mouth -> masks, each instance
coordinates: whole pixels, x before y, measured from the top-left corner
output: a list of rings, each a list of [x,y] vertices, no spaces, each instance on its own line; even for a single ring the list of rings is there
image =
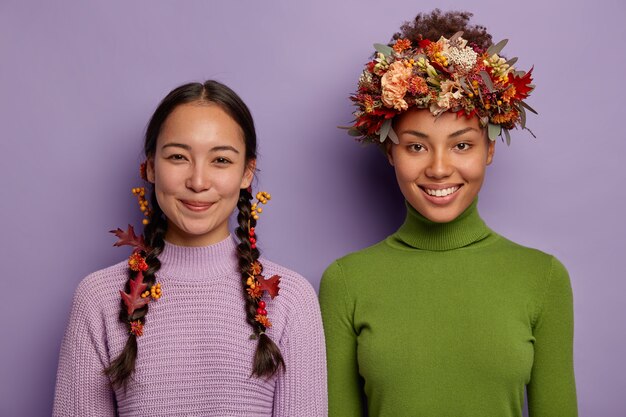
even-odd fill
[[[438,204],[446,204],[454,200],[457,194],[456,194],[462,187],[462,185],[446,185],[442,186],[418,186],[424,193],[427,200],[433,203]]]
[[[197,201],[187,200],[179,200],[182,204],[186,208],[191,211],[197,212],[201,212],[209,209],[213,204],[214,203]]]

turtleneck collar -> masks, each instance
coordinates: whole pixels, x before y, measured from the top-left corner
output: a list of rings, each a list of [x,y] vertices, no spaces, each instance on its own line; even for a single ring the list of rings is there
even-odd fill
[[[227,238],[219,242],[208,246],[198,247],[179,246],[166,241],[163,251],[159,256],[162,265],[157,274],[162,274],[180,279],[191,280],[201,280],[206,279],[211,276],[230,274],[237,271],[238,261],[236,253],[236,249],[237,243],[234,236],[230,235]]]
[[[477,208],[477,199],[474,199],[471,205],[460,215],[455,219],[446,223],[436,223],[426,218],[418,212],[406,201],[407,215],[405,222],[392,237],[413,248],[434,251],[442,251],[455,249],[467,246],[483,239],[490,235],[491,231],[480,217]]]

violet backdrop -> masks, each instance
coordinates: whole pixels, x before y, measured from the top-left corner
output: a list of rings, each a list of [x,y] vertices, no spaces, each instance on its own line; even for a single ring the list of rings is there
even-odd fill
[[[538,138],[516,130],[510,148],[500,142],[480,198],[480,212],[493,229],[517,242],[555,254],[569,269],[575,297],[575,363],[581,417],[617,417],[626,415],[625,280],[626,233],[623,158],[626,153],[623,129],[626,62],[624,53],[626,5],[618,0],[578,1],[409,1],[335,0],[198,1],[44,1],[2,0],[0,7],[0,170],[2,250],[0,257],[0,322],[2,331],[0,378],[0,416],[45,416],[51,413],[58,353],[76,284],[88,273],[124,259],[128,250],[112,248],[114,238],[106,231],[141,219],[130,188],[139,184],[137,174],[144,127],[156,104],[170,89],[184,82],[216,78],[238,91],[253,111],[260,139],[259,186],[274,196],[258,228],[264,255],[304,274],[317,289],[322,271],[333,259],[381,240],[396,229],[404,217],[403,203],[390,168],[374,148],[363,148],[335,126],[350,124],[352,107],[348,99],[375,42],[387,42],[399,25],[420,10],[465,8],[475,12],[474,21],[488,26],[496,41],[508,36],[507,56],[519,55],[518,67],[533,70],[537,88],[528,102],[541,113],[527,122]]]

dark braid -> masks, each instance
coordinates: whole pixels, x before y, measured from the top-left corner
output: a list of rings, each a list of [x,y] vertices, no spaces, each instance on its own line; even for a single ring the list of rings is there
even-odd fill
[[[239,262],[239,268],[242,278],[242,286],[246,303],[245,308],[247,321],[253,329],[254,335],[258,336],[258,343],[253,362],[253,370],[252,374],[261,377],[268,377],[274,375],[281,367],[285,369],[285,364],[279,348],[265,333],[265,327],[260,323],[255,320],[256,311],[258,306],[258,301],[249,295],[246,290],[246,282],[249,276],[251,265],[258,260],[260,254],[257,248],[252,248],[249,233],[249,228],[255,227],[256,221],[251,215],[251,204],[252,194],[246,189],[241,189],[237,207],[239,212],[237,218],[238,226],[235,232],[241,243],[237,246],[237,251]]]
[[[148,305],[137,309],[129,316],[125,305],[122,301],[119,317],[120,321],[124,323],[129,331],[129,336],[126,345],[118,357],[104,371],[109,377],[114,387],[125,386],[134,371],[137,354],[137,335],[130,333],[130,321],[138,320],[144,325],[148,311]],[[158,258],[164,247],[164,238],[167,228],[167,223],[156,200],[155,193],[151,192],[151,199],[152,209],[149,222],[144,229],[145,243],[150,250],[146,253],[140,253],[145,259],[148,266],[147,270],[143,272],[144,283],[148,285],[147,289],[150,290],[157,280],[155,275],[162,265]],[[138,273],[129,268],[129,277],[125,286],[125,292],[130,292],[130,280],[135,279]]]

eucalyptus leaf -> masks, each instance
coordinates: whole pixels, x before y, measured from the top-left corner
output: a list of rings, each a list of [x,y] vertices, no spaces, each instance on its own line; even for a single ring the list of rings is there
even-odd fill
[[[464,32],[462,31],[458,31],[449,39],[449,43],[453,43],[455,41],[460,37],[462,36]]]
[[[510,146],[511,140],[511,138],[510,133],[508,129],[503,129],[503,130],[505,137],[507,146]]]
[[[399,139],[396,133],[392,127],[389,129],[388,136],[394,144],[399,144]]]
[[[477,90],[480,101],[483,106],[484,106],[484,103],[481,90],[479,87]]]
[[[522,101],[520,101],[520,105],[524,107],[528,110],[532,112],[533,113],[538,115],[538,112],[531,107],[529,105]]]
[[[391,128],[392,120],[393,119],[388,119],[383,122],[379,132],[380,136],[380,142],[383,143],[387,137]]]
[[[526,112],[524,108],[520,106],[518,106],[518,110],[520,111],[520,123],[522,128],[525,129],[526,129]]]
[[[491,141],[495,141],[500,134],[501,132],[501,127],[502,126],[489,123],[488,126],[488,134],[489,138]]]
[[[380,53],[381,53],[387,57],[392,55],[393,51],[393,49],[387,45],[382,44],[378,43],[375,43],[374,46],[375,50]]]
[[[518,61],[518,57],[514,57],[510,59],[506,62],[506,65],[512,66],[513,65]]]
[[[500,52],[508,42],[508,39],[503,39],[503,40],[492,46],[488,48],[487,53],[488,56],[491,56],[495,54],[499,54]]]
[[[358,137],[362,136],[362,133],[357,129],[353,127],[348,129],[348,134],[351,136]]]
[[[467,85],[465,77],[462,77],[458,79],[459,84],[464,91],[469,94],[471,93],[471,91]]]
[[[486,71],[483,70],[479,72],[479,74],[485,83],[490,93],[493,93],[494,91],[494,86],[491,79],[489,75]]]

